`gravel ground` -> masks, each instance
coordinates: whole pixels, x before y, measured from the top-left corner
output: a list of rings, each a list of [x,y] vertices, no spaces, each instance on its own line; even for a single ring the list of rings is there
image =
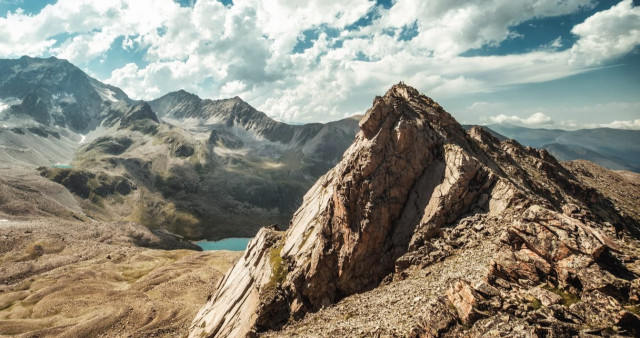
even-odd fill
[[[318,312],[308,314],[301,320],[290,324],[279,332],[266,332],[264,337],[384,337],[405,337],[419,321],[429,302],[445,293],[448,281],[455,278],[462,278],[473,282],[483,278],[497,245],[489,240],[483,240],[483,234],[470,231],[470,235],[478,238],[460,249],[453,249],[447,258],[422,268],[415,266],[405,271],[403,275],[395,273],[393,281],[366,292],[349,296],[337,303]]]

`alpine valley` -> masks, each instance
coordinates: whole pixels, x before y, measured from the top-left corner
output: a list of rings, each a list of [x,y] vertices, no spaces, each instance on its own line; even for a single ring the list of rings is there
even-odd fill
[[[322,337],[345,336],[387,337],[490,336],[640,336],[640,216],[639,131],[592,130],[571,132],[500,125],[463,127],[435,101],[402,82],[375,99],[367,114],[324,124],[292,125],[275,121],[237,97],[219,100],[203,99],[182,89],[149,102],[132,100],[122,90],[95,80],[65,60],[24,57],[0,62],[0,335],[77,337],[82,336],[181,337]],[[203,251],[191,241],[232,237],[252,237],[246,252]]]

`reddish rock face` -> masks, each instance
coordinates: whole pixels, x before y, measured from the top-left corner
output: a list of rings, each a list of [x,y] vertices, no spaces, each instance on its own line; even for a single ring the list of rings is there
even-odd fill
[[[385,276],[417,264],[425,265],[452,254],[441,251],[464,246],[474,239],[466,235],[443,246],[432,246],[433,239],[443,237],[443,226],[448,231],[463,218],[477,220],[474,224],[460,223],[454,231],[473,231],[502,240],[502,244],[487,269],[485,281],[475,284],[462,280],[452,281],[447,287],[446,298],[432,301],[433,313],[414,333],[449,331],[458,320],[468,325],[510,307],[500,288],[520,287],[552,282],[561,287],[576,287],[576,280],[591,290],[599,290],[615,281],[622,291],[630,289],[626,283],[597,266],[608,253],[619,251],[617,244],[594,226],[599,216],[574,210],[584,210],[596,192],[586,190],[548,153],[522,147],[515,141],[500,142],[481,128],[472,128],[468,133],[434,101],[402,83],[393,87],[382,97],[378,97],[360,123],[361,131],[338,165],[321,178],[307,194],[300,209],[296,212],[286,233],[278,235],[272,231],[261,231],[243,258],[225,277],[224,284],[243,287],[219,286],[217,294],[194,320],[191,333],[193,337],[215,333],[221,336],[239,335],[279,328],[288,321],[336,302],[346,296],[376,287]],[[557,298],[539,291],[548,306],[555,306]],[[582,280],[587,271],[600,277],[598,282]],[[615,213],[603,206],[601,215]],[[492,220],[493,227],[483,225],[482,220]],[[243,304],[230,311],[228,304]],[[446,309],[451,304],[456,310]]]
[[[476,309],[478,305],[480,296],[471,286],[469,283],[463,280],[458,280],[452,283],[451,287],[447,290],[446,294],[449,300],[457,310],[458,316],[462,322],[466,324],[471,323],[478,317],[478,313]]]

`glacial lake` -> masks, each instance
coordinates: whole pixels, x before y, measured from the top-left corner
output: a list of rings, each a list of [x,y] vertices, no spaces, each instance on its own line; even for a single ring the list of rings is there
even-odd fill
[[[204,251],[217,250],[242,251],[244,251],[247,247],[249,241],[253,238],[228,238],[218,241],[211,241],[203,240],[195,242],[195,244],[201,247]]]
[[[59,163],[51,165],[52,168],[59,168],[68,169],[73,168],[73,166],[68,164],[62,164]]]

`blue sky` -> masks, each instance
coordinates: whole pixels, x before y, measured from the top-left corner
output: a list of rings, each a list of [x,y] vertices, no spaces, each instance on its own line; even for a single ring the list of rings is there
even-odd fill
[[[296,1],[292,0],[135,0],[0,0],[0,57],[13,58],[23,55],[66,58],[99,80],[121,87],[133,98],[151,99],[182,88],[206,98],[223,98],[237,95],[274,118],[289,122],[327,121],[365,112],[375,95],[381,95],[394,83],[404,81],[437,100],[462,123],[510,123],[538,127],[570,129],[603,126],[640,129],[640,8],[637,1],[553,0],[524,1],[512,0],[429,1],[413,0]]]

